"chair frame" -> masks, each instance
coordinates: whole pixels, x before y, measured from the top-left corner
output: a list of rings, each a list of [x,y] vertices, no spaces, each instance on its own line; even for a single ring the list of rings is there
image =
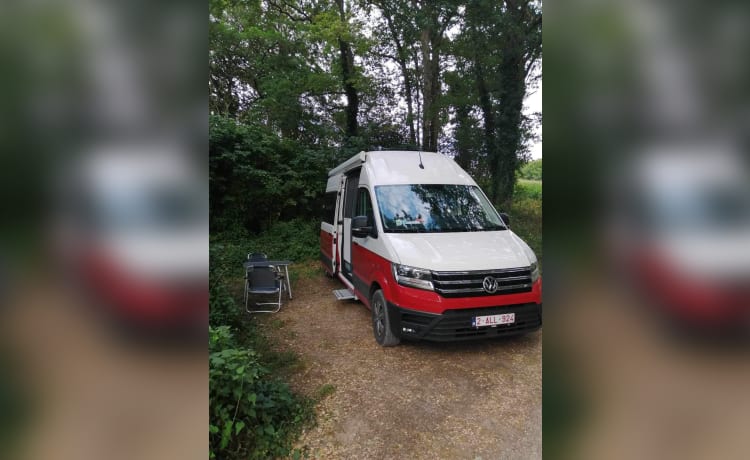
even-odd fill
[[[287,289],[285,281],[285,274],[279,267],[269,264],[264,266],[250,267],[246,268],[245,280],[244,299],[246,312],[251,313],[276,313],[280,311],[282,304],[282,295]],[[252,292],[251,273],[257,269],[269,270],[274,273],[275,283],[275,290],[268,292]],[[261,295],[268,294],[275,294],[278,293],[278,297],[277,302],[255,302],[256,306],[276,305],[276,309],[253,310],[249,309],[248,304],[249,298],[251,294]],[[247,260],[263,261],[268,259],[264,253],[248,253]]]

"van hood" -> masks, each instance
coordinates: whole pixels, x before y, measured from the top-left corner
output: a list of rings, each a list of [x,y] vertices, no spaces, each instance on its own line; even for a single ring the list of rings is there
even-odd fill
[[[385,233],[385,238],[390,244],[399,263],[420,268],[442,271],[486,270],[525,267],[530,265],[533,253],[524,242],[509,230],[499,231],[447,233],[411,233],[407,234]]]

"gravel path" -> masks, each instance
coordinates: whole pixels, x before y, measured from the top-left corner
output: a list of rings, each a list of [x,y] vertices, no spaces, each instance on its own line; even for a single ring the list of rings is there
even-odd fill
[[[311,396],[330,392],[317,406],[317,425],[303,433],[296,445],[312,458],[329,459],[381,459],[385,458],[440,459],[524,459],[541,457],[542,332],[514,338],[454,344],[435,344],[424,342],[405,342],[394,348],[381,348],[374,340],[370,320],[370,312],[361,302],[337,301],[331,291],[342,287],[339,282],[327,278],[321,273],[293,283],[295,299],[285,303],[280,313],[263,317],[260,321],[270,327],[266,328],[282,349],[295,351],[301,357],[302,365],[290,378],[295,389]]]

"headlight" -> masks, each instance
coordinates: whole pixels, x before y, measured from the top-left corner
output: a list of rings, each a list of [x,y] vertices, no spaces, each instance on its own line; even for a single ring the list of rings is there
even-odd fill
[[[531,279],[532,283],[536,282],[540,277],[540,274],[537,261],[535,261],[530,265],[531,275]]]
[[[399,284],[426,290],[434,290],[431,273],[429,270],[417,268],[409,266],[397,264],[392,264],[394,277]]]

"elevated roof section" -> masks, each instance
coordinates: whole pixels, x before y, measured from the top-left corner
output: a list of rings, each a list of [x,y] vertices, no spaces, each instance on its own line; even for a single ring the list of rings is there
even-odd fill
[[[335,168],[329,172],[328,191],[341,180],[337,178],[341,174],[366,164],[368,174],[371,185],[420,184],[453,184],[476,185],[473,179],[450,158],[445,155],[432,152],[402,151],[372,151],[370,152],[361,152]]]

